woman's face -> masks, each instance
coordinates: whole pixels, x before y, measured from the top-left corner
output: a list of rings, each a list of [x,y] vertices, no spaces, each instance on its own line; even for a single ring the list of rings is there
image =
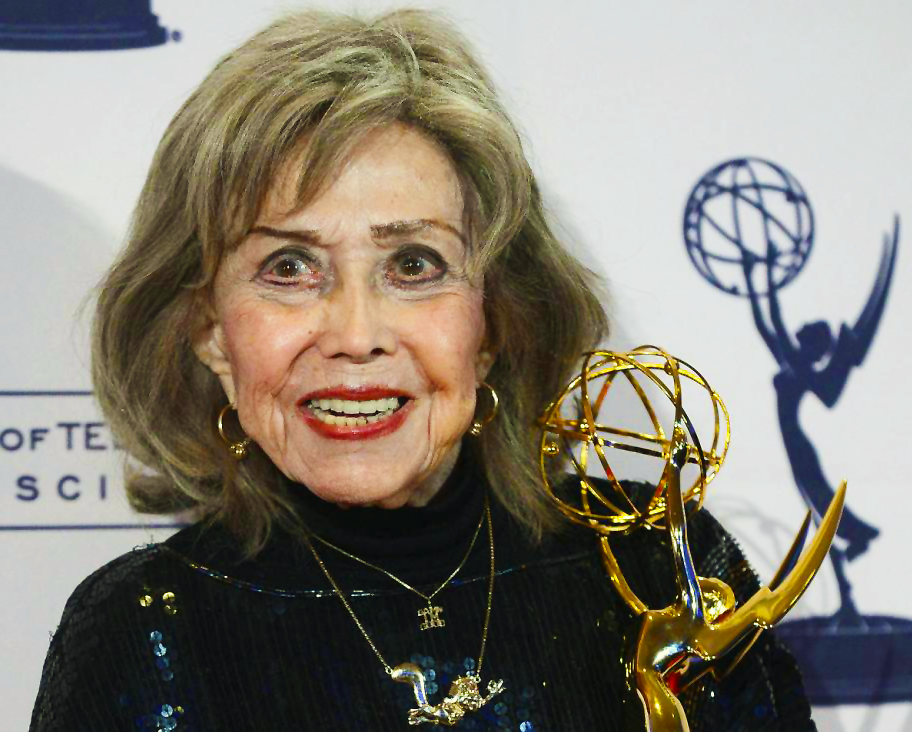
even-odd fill
[[[421,133],[400,124],[370,134],[325,192],[304,208],[293,212],[296,180],[292,173],[279,178],[256,225],[238,249],[225,258],[215,281],[213,322],[196,341],[197,354],[219,376],[230,400],[237,406],[241,426],[284,474],[327,501],[343,504],[374,504],[389,508],[427,502],[450,471],[474,412],[476,388],[493,360],[482,348],[485,335],[481,284],[466,277],[468,231],[463,230],[463,198],[455,168],[444,150]]]

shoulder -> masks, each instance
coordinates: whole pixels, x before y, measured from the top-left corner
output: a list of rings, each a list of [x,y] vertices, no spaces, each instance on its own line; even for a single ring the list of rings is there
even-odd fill
[[[58,646],[84,636],[83,631],[88,628],[102,626],[113,616],[121,616],[127,608],[140,608],[152,602],[144,597],[149,589],[148,579],[152,573],[160,574],[162,566],[169,564],[163,561],[160,543],[141,546],[112,560],[95,571],[78,584],[66,602],[59,625],[52,639],[52,652]]]
[[[158,553],[158,545],[151,544],[139,547],[105,564],[79,583],[66,603],[57,635],[71,625],[79,623],[83,615],[93,614],[100,608],[106,607],[110,599],[118,594],[124,586],[141,588],[143,576],[148,565],[156,560]]]
[[[30,729],[36,731],[60,729],[62,724],[72,721],[80,699],[99,690],[93,687],[93,680],[98,678],[99,660],[108,654],[107,640],[111,636],[104,630],[121,627],[129,613],[130,602],[123,599],[125,595],[138,605],[143,587],[142,577],[149,562],[154,560],[156,551],[154,546],[138,548],[113,560],[91,574],[78,585],[67,601],[58,627],[52,638],[43,669]]]
[[[170,545],[182,547],[206,545],[199,526],[193,526],[179,532],[163,543],[140,546],[102,566],[79,583],[66,602],[59,624],[51,640],[40,681],[30,729],[34,732],[83,727],[86,700],[93,700],[93,731],[123,729],[126,722],[132,724],[131,709],[153,709],[151,697],[157,694],[167,699],[166,689],[158,687],[166,683],[159,656],[150,640],[156,631],[168,631],[179,617],[193,574],[167,550]]]
[[[205,534],[201,524],[194,524],[178,532],[163,542],[142,545],[112,560],[93,572],[76,586],[65,606],[58,632],[79,621],[81,615],[103,613],[125,600],[124,594],[129,595],[130,603],[142,608],[143,589],[152,589],[148,586],[151,581],[159,582],[163,576],[180,571],[179,565],[169,559],[169,549],[181,550],[193,547],[202,552],[201,547],[214,545]]]

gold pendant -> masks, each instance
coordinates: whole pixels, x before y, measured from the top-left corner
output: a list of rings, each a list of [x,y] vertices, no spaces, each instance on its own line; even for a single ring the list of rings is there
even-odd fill
[[[422,618],[422,622],[419,627],[422,631],[434,628],[440,628],[445,627],[445,622],[442,617],[443,607],[427,605],[429,606],[418,611],[418,616]]]
[[[423,670],[415,664],[405,663],[393,668],[390,674],[393,680],[412,685],[418,707],[409,711],[409,724],[413,726],[426,723],[447,726],[455,726],[469,711],[476,711],[486,704],[495,696],[504,690],[503,680],[489,681],[487,687],[487,696],[482,697],[479,690],[480,677],[476,674],[469,673],[454,680],[450,687],[448,696],[439,704],[435,705],[430,704],[427,696],[425,675]]]

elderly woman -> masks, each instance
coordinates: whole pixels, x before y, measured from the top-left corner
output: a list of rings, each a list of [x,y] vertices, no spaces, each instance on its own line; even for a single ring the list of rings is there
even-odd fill
[[[51,645],[33,717],[32,730],[403,730],[410,724],[458,723],[463,729],[621,730],[626,693],[622,662],[632,620],[605,578],[592,532],[562,524],[545,498],[537,468],[536,419],[576,366],[580,354],[606,336],[606,318],[592,289],[592,276],[558,243],[545,218],[541,196],[516,134],[487,77],[458,34],[433,15],[409,10],[367,21],[312,11],[272,24],[223,60],[181,108],[163,138],[138,205],[128,245],[102,284],[94,332],[94,378],[101,406],[132,462],[126,489],[138,510],[162,514],[192,508],[202,520],[161,544],[139,548],[100,569],[75,590]],[[694,729],[813,729],[796,668],[773,638],[764,638],[730,677],[693,686],[684,699]],[[724,577],[742,598],[758,586],[733,541],[703,513],[690,525],[692,551],[702,575]],[[640,596],[659,605],[675,591],[669,554],[653,532],[617,542],[615,551]]]

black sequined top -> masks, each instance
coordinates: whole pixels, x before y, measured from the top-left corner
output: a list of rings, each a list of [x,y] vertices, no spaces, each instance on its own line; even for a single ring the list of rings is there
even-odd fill
[[[111,562],[81,583],[68,602],[48,653],[31,724],[32,732],[124,732],[128,730],[229,731],[400,732],[408,728],[408,710],[416,705],[411,687],[391,680],[303,543],[278,533],[255,561],[242,561],[237,543],[226,531],[195,525],[160,544],[142,547]],[[533,547],[503,508],[491,501],[497,568],[489,637],[481,675],[483,689],[490,679],[502,679],[506,690],[460,722],[457,729],[532,732],[600,732],[624,729],[621,710],[626,693],[620,659],[634,624],[604,575],[593,533],[575,526]],[[460,574],[434,600],[442,608],[445,627],[419,631],[424,600],[379,573],[318,544],[320,554],[377,647],[391,666],[410,661],[425,670],[431,703],[441,702],[452,680],[477,664],[488,588],[489,548],[484,529]],[[424,508],[342,510],[321,502],[301,488],[301,505],[313,532],[393,573],[424,592],[431,592],[460,563],[482,516],[486,486],[467,459],[463,461],[431,504]],[[722,683],[706,680],[682,696],[692,730],[815,730],[794,661],[769,632]],[[614,542],[616,553],[636,593],[653,608],[669,604],[675,595],[670,551],[658,532],[640,532]],[[724,578],[742,601],[759,583],[734,542],[704,510],[692,517],[688,532],[699,574]]]

